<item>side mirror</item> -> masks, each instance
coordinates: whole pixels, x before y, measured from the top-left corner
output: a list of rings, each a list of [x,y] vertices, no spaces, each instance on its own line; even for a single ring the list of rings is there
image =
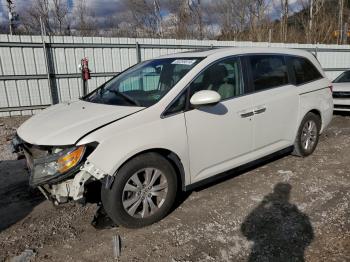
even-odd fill
[[[218,103],[219,101],[220,103],[221,98],[220,94],[214,91],[210,90],[203,90],[197,92],[191,97],[190,102],[193,106],[209,105],[213,105]]]

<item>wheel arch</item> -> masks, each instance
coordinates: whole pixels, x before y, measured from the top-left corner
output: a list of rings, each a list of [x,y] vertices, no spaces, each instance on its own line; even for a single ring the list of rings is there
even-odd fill
[[[305,114],[305,115],[309,113],[312,113],[319,117],[321,122],[321,128],[322,126],[322,117],[321,112],[317,109],[313,109],[311,110]]]
[[[313,107],[309,107],[311,108],[306,108],[306,110],[301,110],[299,117],[298,123],[296,131],[296,136],[298,131],[298,130],[303,120],[308,113],[312,113],[319,117],[321,122],[320,130],[321,129],[322,131],[323,124],[323,120],[321,110],[318,109]]]
[[[321,131],[322,125],[322,117],[320,112],[316,109],[311,109],[305,113],[301,119],[294,143],[293,147],[294,147],[292,154],[293,155],[301,157],[305,157],[308,156],[313,153],[317,145]],[[312,146],[311,150],[308,148],[304,148],[301,144],[303,143],[301,139],[305,123],[307,123],[308,120],[309,122],[310,117],[317,118],[319,122],[315,125],[319,127],[318,134],[315,135],[316,139],[313,141],[317,141]]]
[[[167,159],[171,165],[172,165],[176,172],[177,176],[178,188],[181,188],[182,191],[185,191],[186,179],[185,170],[182,162],[179,156],[174,152],[168,149],[162,148],[150,148],[152,149],[147,149],[139,152],[126,159],[118,168],[115,172],[113,176],[117,175],[119,170],[128,162],[132,159],[140,155],[148,153],[157,153]]]

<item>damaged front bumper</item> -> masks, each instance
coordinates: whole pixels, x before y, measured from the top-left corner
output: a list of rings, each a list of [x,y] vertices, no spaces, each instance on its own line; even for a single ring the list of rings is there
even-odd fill
[[[12,142],[13,151],[17,153],[25,156],[30,177],[29,182],[29,186],[39,188],[46,198],[57,204],[65,203],[71,200],[79,201],[83,199],[87,183],[101,179],[105,176],[104,172],[94,167],[90,162],[86,160],[88,155],[96,148],[96,144],[81,146],[70,146],[62,148],[32,145],[25,142],[20,137],[16,136]]]
[[[38,186],[39,190],[43,193],[46,198],[51,201],[56,205],[66,203],[71,200],[78,201],[84,200],[84,195],[87,181],[95,180],[91,174],[82,170],[76,174],[72,179],[65,180],[59,183],[53,184],[47,184]]]
[[[55,205],[66,203],[71,200],[78,201],[84,201],[86,190],[86,185],[91,182],[95,181],[100,180],[106,176],[106,174],[87,161],[82,166],[79,171],[73,178],[55,184],[39,186],[39,189],[43,192],[47,199],[53,201]]]

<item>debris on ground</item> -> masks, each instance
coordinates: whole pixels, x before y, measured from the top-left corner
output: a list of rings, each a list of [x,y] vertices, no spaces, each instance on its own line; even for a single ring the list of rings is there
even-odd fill
[[[29,262],[34,258],[36,254],[35,250],[30,249],[26,249],[26,250],[22,252],[19,256],[16,256],[11,259],[11,262]]]
[[[118,227],[117,226],[107,214],[100,202],[98,205],[98,208],[95,214],[91,223],[91,224],[94,228],[99,230],[104,229],[110,229],[116,227]]]
[[[0,118],[2,119],[0,123],[0,161],[9,160],[16,160],[17,156],[11,152],[10,148],[10,144],[13,137],[15,136],[17,127],[29,117],[27,116],[23,117],[10,117]]]
[[[121,237],[118,235],[114,235],[112,239],[113,247],[113,251],[114,259],[118,260],[121,254]]]

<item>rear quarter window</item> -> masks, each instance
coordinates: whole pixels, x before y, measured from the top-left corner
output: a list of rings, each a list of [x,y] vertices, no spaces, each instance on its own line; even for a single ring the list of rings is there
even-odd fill
[[[254,55],[249,57],[250,64],[252,73],[252,77],[255,91],[258,91],[280,86],[287,85],[289,82],[287,68],[284,56],[280,55]]]
[[[322,78],[321,74],[315,66],[307,59],[302,57],[298,57],[288,56],[287,59],[289,65],[292,73],[293,73],[296,85],[299,85],[317,80]]]

